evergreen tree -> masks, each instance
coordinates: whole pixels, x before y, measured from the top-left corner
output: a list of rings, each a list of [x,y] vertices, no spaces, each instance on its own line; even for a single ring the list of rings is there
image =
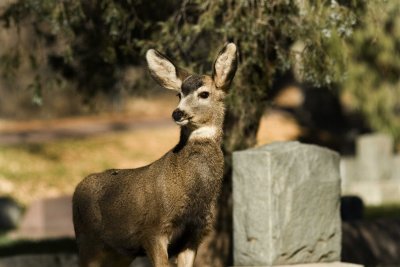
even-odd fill
[[[31,84],[39,89],[35,91],[37,98],[49,84],[40,67],[46,64],[54,74],[59,73],[90,101],[91,97],[100,92],[112,94],[116,90],[116,86],[127,66],[140,64],[143,60],[143,42],[149,42],[153,31],[160,30],[160,22],[165,21],[178,5],[173,1],[164,1],[126,0],[122,1],[106,0],[93,0],[88,1],[80,0],[57,1],[51,0],[20,0],[7,7],[1,15],[1,19],[6,27],[25,28],[30,33],[29,44],[14,47],[11,51],[4,51],[2,56],[3,62],[9,62],[3,70],[16,71],[8,66],[20,67],[15,63],[24,60],[31,62],[32,70],[37,72],[36,79]],[[28,52],[23,48],[29,47]]]
[[[232,262],[231,236],[232,232],[231,181],[231,151],[246,149],[255,145],[259,123],[268,99],[268,92],[274,82],[274,78],[294,67],[303,80],[318,85],[328,85],[342,81],[346,57],[344,46],[345,39],[351,36],[352,30],[357,21],[355,10],[359,9],[362,1],[310,0],[306,1],[294,0],[198,0],[186,1],[82,0],[56,1],[50,0],[19,0],[3,14],[3,19],[10,24],[28,20],[32,22],[39,38],[44,38],[49,42],[62,41],[64,50],[49,56],[48,64],[52,64],[56,61],[54,68],[71,74],[69,78],[78,81],[78,87],[89,96],[100,90],[112,90],[124,66],[135,63],[143,56],[146,49],[154,47],[165,53],[183,66],[189,66],[189,70],[201,73],[211,69],[213,57],[226,41],[233,41],[238,45],[240,52],[240,66],[227,101],[224,147],[226,162],[224,185],[220,199],[216,233],[213,240],[208,244],[208,255],[201,260],[201,266],[229,266]]]
[[[393,136],[398,144],[400,141],[400,5],[395,1],[371,1],[365,11],[366,15],[361,17],[360,23],[354,33],[350,38],[348,47],[350,58],[349,56],[347,78],[343,85],[343,93],[349,105],[354,109],[359,111],[366,116],[367,120],[372,128],[377,131],[385,132]]]

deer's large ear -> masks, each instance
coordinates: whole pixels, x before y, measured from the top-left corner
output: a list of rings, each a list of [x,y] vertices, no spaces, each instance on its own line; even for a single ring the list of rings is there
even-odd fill
[[[212,77],[217,87],[224,90],[228,89],[233,79],[237,69],[238,61],[238,54],[236,45],[233,43],[228,43],[219,53],[217,58],[214,63]]]
[[[179,91],[181,90],[181,85],[183,80],[188,76],[187,72],[177,67],[165,56],[156,50],[152,49],[149,49],[146,54],[146,58],[150,72],[151,76],[162,86],[168,89]]]

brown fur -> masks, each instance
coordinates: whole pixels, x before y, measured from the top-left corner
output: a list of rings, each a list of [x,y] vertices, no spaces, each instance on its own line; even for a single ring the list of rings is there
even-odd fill
[[[224,112],[223,97],[226,93],[217,88],[210,76],[203,76],[202,88],[193,89],[181,102],[186,104],[185,114],[190,115],[189,122],[181,127],[181,137],[178,145],[152,164],[136,169],[115,169],[90,175],[83,180],[76,188],[73,199],[73,216],[81,266],[128,266],[136,256],[146,253],[155,267],[168,267],[168,258],[177,256],[179,267],[192,267],[196,250],[203,238],[210,229],[213,221],[213,210],[221,187],[223,171],[223,155],[221,150],[222,126]],[[199,100],[196,90],[206,90],[211,93],[209,100]],[[216,129],[215,134],[207,135],[194,131],[212,126]],[[157,75],[159,64],[154,72],[154,66],[150,64],[152,75]],[[156,79],[161,83],[164,76],[160,74]],[[154,53],[158,60],[163,59],[158,53]],[[170,79],[167,84],[174,86]]]

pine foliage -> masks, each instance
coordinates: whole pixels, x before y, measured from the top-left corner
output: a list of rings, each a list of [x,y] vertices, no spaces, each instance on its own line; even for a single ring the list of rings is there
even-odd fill
[[[398,143],[400,140],[400,5],[395,1],[370,1],[367,9],[361,19],[360,24],[354,32],[349,42],[348,48],[350,56],[348,62],[348,76],[343,85],[343,93],[347,96],[350,106],[365,115],[369,123],[374,130],[385,132],[394,136]]]

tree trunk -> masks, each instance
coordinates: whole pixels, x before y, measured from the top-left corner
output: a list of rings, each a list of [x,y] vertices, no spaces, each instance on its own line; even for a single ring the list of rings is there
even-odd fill
[[[228,100],[224,128],[224,141],[223,148],[225,156],[225,166],[223,186],[218,205],[217,211],[215,231],[205,242],[199,252],[198,259],[195,266],[206,266],[219,267],[232,266],[233,262],[233,241],[232,208],[232,151],[241,150],[252,147],[256,144],[256,138],[261,118],[265,109],[266,101],[266,90],[262,90],[258,89],[261,93],[255,95],[254,91],[250,92],[251,88],[235,87],[231,89],[230,96]]]

